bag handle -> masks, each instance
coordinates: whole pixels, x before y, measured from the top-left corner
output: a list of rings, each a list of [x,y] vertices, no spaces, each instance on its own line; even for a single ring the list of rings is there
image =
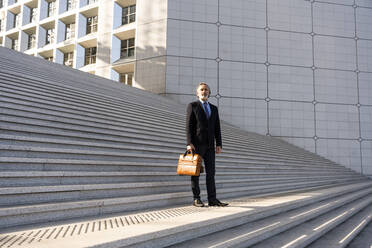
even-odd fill
[[[194,158],[195,152],[193,149],[191,152],[187,150],[186,151],[183,156],[184,158],[187,154],[191,153]]]

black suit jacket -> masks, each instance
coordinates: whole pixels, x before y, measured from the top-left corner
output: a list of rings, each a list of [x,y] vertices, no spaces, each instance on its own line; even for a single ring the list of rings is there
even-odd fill
[[[210,103],[209,103],[211,110],[211,115],[209,119],[207,119],[204,109],[200,101],[199,100],[194,102],[189,103],[187,107],[186,126],[187,145],[192,144],[196,147],[194,148],[203,147],[214,148],[215,142],[216,140],[216,146],[222,146],[221,132],[219,115],[218,112],[218,108]]]

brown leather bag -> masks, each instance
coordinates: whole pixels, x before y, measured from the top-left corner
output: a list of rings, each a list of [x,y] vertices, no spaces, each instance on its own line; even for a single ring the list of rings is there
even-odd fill
[[[177,174],[180,175],[199,176],[203,171],[202,160],[201,156],[193,152],[186,151],[185,153],[180,155],[179,158],[177,169]]]

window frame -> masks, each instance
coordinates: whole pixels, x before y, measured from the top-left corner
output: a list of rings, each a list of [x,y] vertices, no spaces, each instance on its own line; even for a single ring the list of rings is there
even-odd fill
[[[29,22],[32,23],[36,22],[37,18],[37,8],[30,8],[30,18]]]
[[[75,33],[76,23],[70,23],[68,24],[64,24],[66,25],[65,30],[65,40],[67,40],[75,38]],[[70,27],[73,26],[73,28]]]
[[[49,17],[54,16],[56,9],[56,2],[55,0],[52,0],[47,2],[48,3],[47,12],[47,17]]]
[[[55,29],[53,28],[49,29],[47,29],[46,32],[45,45],[48,45],[54,43],[55,35]]]
[[[18,14],[14,14],[13,27],[13,28],[17,28],[19,26],[20,18],[20,13],[16,13]]]
[[[95,16],[87,17],[86,28],[86,33],[87,35],[93,33],[97,32],[98,30],[98,15]]]
[[[99,0],[87,0],[87,5],[93,4],[97,2]]]
[[[66,11],[68,11],[72,10],[76,8],[76,0],[66,0]]]
[[[133,58],[135,55],[135,37],[124,40],[121,40],[120,54],[120,58],[122,59]],[[131,55],[130,56],[130,51],[133,51],[133,54]],[[130,44],[131,41],[133,41],[133,45]]]
[[[35,48],[36,42],[36,35],[35,33],[33,34],[29,34],[28,37],[27,49],[31,49]]]
[[[18,51],[19,49],[19,39],[12,39],[11,45],[11,49]]]
[[[126,25],[132,23],[136,21],[136,5],[129,5],[131,6],[122,7],[122,25]],[[128,12],[124,13],[126,9],[127,11]],[[132,12],[132,11],[134,7],[134,12]],[[133,16],[133,21],[132,19]]]
[[[85,48],[85,55],[84,64],[85,66],[90,64],[94,64],[96,63],[97,47],[91,47],[89,48]],[[93,52],[94,50],[94,54]]]
[[[64,58],[63,63],[64,65],[69,67],[73,67],[74,51],[70,52],[64,53]],[[67,62],[71,62],[71,65],[68,65]]]
[[[125,73],[120,73],[119,76],[119,82],[120,82],[126,85],[133,86],[134,72],[129,72]]]

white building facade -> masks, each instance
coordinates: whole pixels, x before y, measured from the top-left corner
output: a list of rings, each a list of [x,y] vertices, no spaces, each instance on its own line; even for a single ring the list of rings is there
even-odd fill
[[[79,69],[170,97],[181,103],[186,103],[195,99],[195,87],[201,81],[207,82],[212,88],[212,102],[219,106],[221,118],[246,130],[281,138],[366,175],[372,176],[372,0],[329,0],[325,1],[289,0],[122,0],[79,1],[54,0],[54,15],[49,15],[53,8],[51,1],[41,0],[19,1],[3,0],[0,15],[1,23],[0,44],[30,54],[46,58]]]
[[[26,0],[22,1],[8,0],[0,0],[0,18],[1,22],[0,37],[0,45],[46,59],[104,77],[122,81],[127,84],[133,84],[135,50],[136,14],[136,0],[123,1],[73,0]]]

